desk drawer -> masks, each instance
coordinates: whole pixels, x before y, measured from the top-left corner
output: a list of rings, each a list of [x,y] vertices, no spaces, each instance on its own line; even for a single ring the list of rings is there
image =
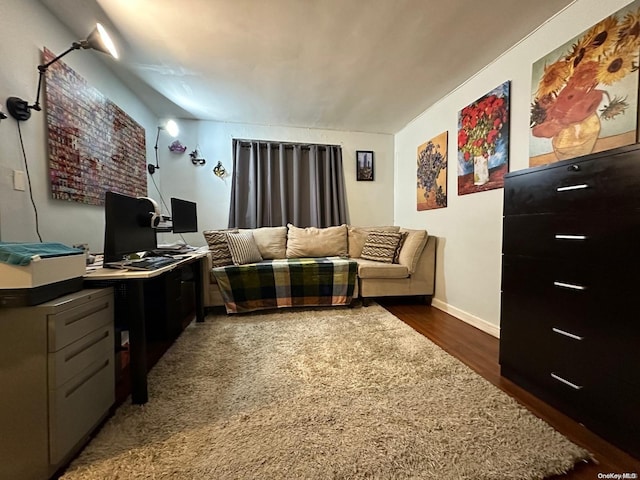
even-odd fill
[[[49,371],[49,385],[54,388],[58,388],[85,369],[87,365],[97,362],[106,355],[113,354],[115,345],[113,324],[109,323],[92,332],[62,349],[54,353],[48,353],[49,359],[48,365]]]
[[[640,191],[637,187],[640,174],[640,165],[637,151],[633,150],[612,155],[608,154],[600,158],[561,163],[536,170],[517,171],[505,176],[504,215],[531,213],[559,212],[614,212],[640,208]]]
[[[115,399],[115,371],[113,363],[113,350],[95,362],[89,365],[77,375],[58,388],[49,390],[50,400],[49,408],[50,424],[49,434],[50,446],[50,464],[57,464],[76,446],[107,413]]]
[[[54,314],[48,316],[48,320],[49,352],[55,352],[104,325],[113,323],[113,295],[108,295],[99,297],[77,307],[71,308],[62,312]]]

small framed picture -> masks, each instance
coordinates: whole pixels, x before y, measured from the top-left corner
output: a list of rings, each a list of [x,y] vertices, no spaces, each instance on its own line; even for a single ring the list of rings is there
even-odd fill
[[[357,181],[374,181],[374,151],[356,151],[356,159],[357,177]]]

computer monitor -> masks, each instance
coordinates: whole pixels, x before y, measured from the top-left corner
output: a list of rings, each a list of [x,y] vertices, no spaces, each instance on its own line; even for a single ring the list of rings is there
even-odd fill
[[[196,203],[189,201],[176,198],[171,198],[171,205],[173,232],[176,233],[198,232],[197,219],[197,210]]]
[[[150,212],[152,205],[148,200],[111,192],[106,192],[105,199],[105,222],[104,263],[119,261],[125,256],[136,252],[149,251],[157,248],[156,230],[151,227]]]

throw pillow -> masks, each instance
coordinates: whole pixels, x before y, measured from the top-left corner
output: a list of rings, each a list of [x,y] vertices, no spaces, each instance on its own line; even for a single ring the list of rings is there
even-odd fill
[[[250,231],[253,233],[253,237],[263,259],[284,259],[286,256],[286,250],[287,226],[280,226],[278,227],[263,227],[252,229],[240,229],[240,231]]]
[[[251,231],[243,231],[245,232],[231,233],[227,233],[227,239],[228,245],[233,261],[234,265],[241,265],[258,262],[263,260],[259,250],[254,239]]]
[[[347,226],[345,225],[321,228],[314,227],[300,228],[288,223],[288,229],[286,251],[286,258],[320,257],[333,256],[346,256],[348,251],[347,248]]]
[[[208,245],[213,268],[225,266],[234,264],[231,255],[231,253],[228,247],[227,237],[227,233],[232,232],[237,232],[237,229],[226,229],[224,230],[215,230],[203,231],[203,234]]]
[[[377,232],[370,232],[364,245],[360,257],[363,259],[376,261],[384,263],[392,263],[396,254],[401,237],[401,233],[389,232]]]
[[[394,256],[393,263],[398,264],[399,264],[399,261],[400,253],[408,235],[408,232],[401,232],[400,234],[401,236],[396,249]]]
[[[399,226],[390,226],[368,227],[356,227],[350,226],[348,229],[348,255],[352,258],[359,258],[368,235],[372,231],[379,231],[398,232],[400,228]]]
[[[419,258],[427,242],[428,234],[426,230],[418,230],[406,229],[402,228],[400,232],[406,232],[407,236],[399,255],[398,263],[406,266],[411,274],[415,272]]]

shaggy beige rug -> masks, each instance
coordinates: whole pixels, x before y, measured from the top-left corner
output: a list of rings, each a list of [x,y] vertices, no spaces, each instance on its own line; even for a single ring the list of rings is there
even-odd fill
[[[150,402],[144,406],[122,405],[62,477],[66,480],[91,479],[401,479],[534,479],[568,471],[576,461],[590,456],[509,397],[376,304],[368,308],[337,308],[306,310],[288,310],[243,316],[210,315],[203,324],[191,324],[149,374]]]

